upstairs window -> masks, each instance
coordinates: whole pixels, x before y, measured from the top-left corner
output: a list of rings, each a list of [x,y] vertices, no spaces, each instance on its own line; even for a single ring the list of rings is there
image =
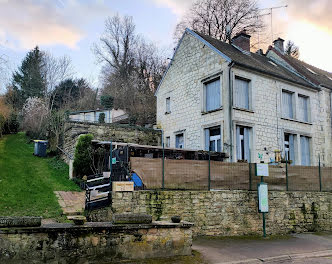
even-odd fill
[[[298,119],[302,121],[309,122],[309,98],[306,96],[299,95],[298,98]]]
[[[213,80],[204,84],[205,106],[205,111],[211,111],[219,109],[221,106],[221,93],[220,78]]]
[[[167,114],[171,112],[170,97],[167,97],[166,100],[166,112],[165,113]]]
[[[176,146],[174,147],[182,149],[184,148],[184,135],[182,132],[181,134],[177,134],[176,136],[176,140],[175,140],[176,142]]]
[[[214,127],[205,129],[205,150],[209,151],[220,152],[221,152],[221,130],[220,126],[216,126],[218,127]]]
[[[283,117],[292,119],[294,118],[293,107],[293,93],[286,91],[282,91],[282,103]]]
[[[246,109],[249,109],[249,85],[250,81],[248,80],[243,79],[235,77],[235,87],[234,91],[235,93],[234,97],[235,101],[235,107]]]

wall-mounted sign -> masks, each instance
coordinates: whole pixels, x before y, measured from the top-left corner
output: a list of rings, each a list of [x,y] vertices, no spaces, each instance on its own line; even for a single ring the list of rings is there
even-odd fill
[[[255,167],[256,167],[256,176],[269,176],[269,169],[268,164],[258,163],[257,163]]]
[[[266,183],[259,183],[258,186],[258,198],[259,208],[259,212],[263,213],[267,213],[269,209],[268,204],[268,187]]]

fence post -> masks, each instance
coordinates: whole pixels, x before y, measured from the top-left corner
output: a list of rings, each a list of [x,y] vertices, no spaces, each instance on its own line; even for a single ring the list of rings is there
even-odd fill
[[[320,154],[318,155],[319,161],[319,183],[320,193],[322,190],[322,186],[321,171],[321,167]]]
[[[252,169],[251,162],[249,162],[249,191],[253,190],[252,189]]]
[[[211,168],[210,155],[210,150],[208,153],[209,160],[208,158],[208,189],[210,192],[211,186],[211,177],[210,179],[211,175],[210,176],[211,172]]]
[[[286,160],[286,191],[289,191],[289,187],[288,176],[288,153],[287,151],[285,156]]]
[[[161,145],[163,146],[162,153],[163,157],[162,158],[162,189],[164,189],[164,179],[165,175],[164,168],[165,158],[164,147],[164,143]]]

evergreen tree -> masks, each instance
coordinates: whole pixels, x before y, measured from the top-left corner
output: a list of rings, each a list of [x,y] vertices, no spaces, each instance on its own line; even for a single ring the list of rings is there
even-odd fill
[[[45,83],[42,70],[43,66],[43,53],[39,49],[37,45],[33,50],[29,51],[24,59],[23,58],[22,64],[17,71],[13,74],[13,83],[14,91],[18,92],[19,100],[18,104],[22,106],[27,98],[32,97],[41,97],[44,95],[45,87]]]

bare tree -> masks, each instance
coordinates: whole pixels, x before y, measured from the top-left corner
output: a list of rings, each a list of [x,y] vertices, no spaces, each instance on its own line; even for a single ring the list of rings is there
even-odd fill
[[[54,99],[56,94],[54,93],[56,85],[65,80],[73,76],[73,69],[70,57],[64,56],[57,58],[51,54],[43,51],[43,63],[42,68],[43,74],[43,78],[46,84],[45,86],[44,97],[48,99],[50,111],[53,109]]]
[[[131,118],[141,124],[154,122],[155,118],[155,102],[154,91],[158,85],[165,67],[165,60],[154,44],[147,41],[135,32],[135,26],[131,17],[120,17],[117,15],[107,19],[105,24],[106,28],[104,34],[101,38],[99,44],[94,46],[95,53],[100,62],[105,62],[101,73],[101,77],[103,85],[102,95],[111,95],[114,99],[114,107],[126,110]]]
[[[286,45],[285,53],[290,56],[295,58],[298,59],[300,54],[299,49],[299,47],[294,44],[295,43],[289,40]]]
[[[223,41],[229,41],[235,34],[244,29],[250,34],[254,33],[263,28],[263,24],[256,1],[254,0],[197,0],[183,17],[176,27],[174,34],[174,38],[178,40],[186,28],[190,28],[197,31]]]

